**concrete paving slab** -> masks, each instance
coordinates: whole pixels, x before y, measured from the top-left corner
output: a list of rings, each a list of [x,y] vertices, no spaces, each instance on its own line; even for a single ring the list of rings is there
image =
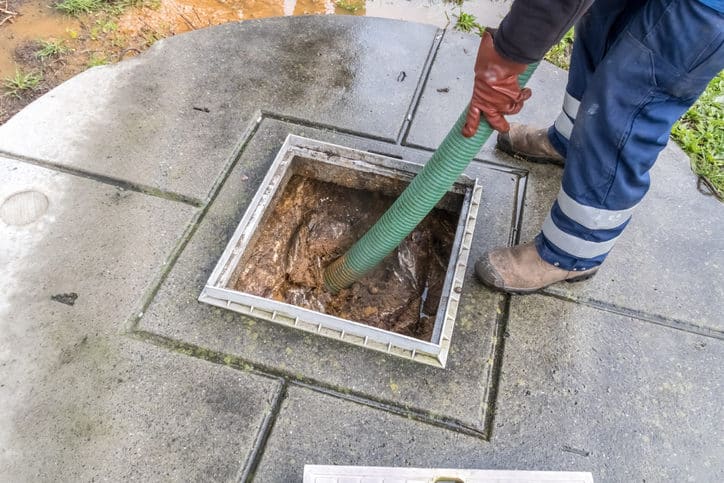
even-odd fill
[[[8,337],[15,333],[15,327],[23,327],[18,334],[25,335],[24,321],[31,321],[41,313],[53,318],[42,330],[70,337],[70,343],[83,331],[106,334],[118,333],[138,306],[145,291],[162,270],[167,259],[196,214],[198,209],[186,204],[174,202],[17,161],[0,157],[0,253],[0,265],[4,274],[0,279],[0,308],[3,314],[3,334]],[[23,212],[25,193],[33,193],[35,198],[45,199],[45,210],[24,219],[22,224],[13,223],[11,218]],[[67,330],[71,321],[75,330]]]
[[[724,354],[723,342],[670,329],[580,305],[540,296],[513,299],[492,439],[490,443],[303,388],[290,387],[257,468],[255,482],[297,481],[304,464],[317,464],[536,470],[592,471],[595,481],[720,481],[724,475],[724,465],[719,456],[724,449],[721,426],[723,377],[719,362]]]
[[[170,352],[145,343],[122,338],[99,337],[92,335],[78,335],[75,346],[65,348],[54,364],[43,365],[34,376],[23,380],[22,395],[3,395],[3,412],[13,411],[1,429],[0,478],[6,481],[91,481],[95,480],[182,481],[235,481],[250,455],[279,388],[279,382]],[[6,405],[7,398],[12,397],[12,405]]]
[[[289,481],[301,481],[305,464],[326,465],[355,465],[421,467],[454,467],[476,453],[481,456],[489,444],[477,438],[432,426],[352,402],[300,387],[290,386],[268,440],[254,476],[254,481],[258,483]],[[485,462],[476,457],[476,467],[485,466]]]
[[[473,34],[468,34],[451,30],[446,30],[434,58],[426,83],[404,141],[411,146],[436,149],[455,122],[464,108],[469,103],[472,90],[474,75],[473,69],[480,37]]]
[[[480,40],[478,35],[447,30],[441,42],[430,71],[429,75],[405,140],[405,144],[435,150],[447,134],[469,102],[472,92],[474,73],[473,69]],[[523,111],[518,116],[509,116],[510,122],[539,122],[543,127],[560,112],[560,108],[563,97],[567,73],[545,61],[540,64],[527,86],[533,90],[533,97],[527,102]],[[495,145],[493,135],[485,147]]]
[[[275,381],[174,354],[120,335],[129,316],[141,306],[140,301],[194,217],[196,208],[5,158],[0,160],[0,299],[0,481],[76,481],[137,479],[141,480],[234,479],[250,450],[278,385]]]
[[[572,457],[582,466],[589,466],[596,481],[720,481],[724,475],[724,431],[718,422],[724,418],[724,374],[721,363],[724,352],[724,341],[683,332],[582,305],[536,295],[512,298],[497,407],[493,443],[507,446],[506,452],[511,458],[515,453],[516,440],[539,450],[528,456],[536,465]]]
[[[216,262],[278,149],[289,132],[317,139],[404,157],[413,160],[427,159],[430,154],[383,143],[266,120],[250,143],[192,238],[141,320],[139,329],[219,352],[266,370],[299,380],[311,381],[340,391],[351,392],[428,417],[462,425],[476,432],[483,432],[495,342],[494,336],[503,298],[486,290],[472,279],[472,264],[468,271],[446,371],[347,345],[340,342],[281,327],[197,302],[197,298]],[[475,247],[470,260],[479,255],[483,245],[506,243],[511,235],[517,178],[511,173],[480,167],[476,167],[485,187],[477,229],[479,243]]]
[[[203,29],[159,41],[146,53],[115,65],[91,69],[71,79],[31,104],[0,128],[0,151],[46,161],[205,201],[215,183],[234,156],[250,125],[257,121],[259,109],[383,138],[395,139],[402,126],[437,31],[433,26],[382,19],[339,16],[307,16],[245,21]]]
[[[456,17],[459,13],[456,4],[426,0],[406,0],[404,1],[388,1],[382,2],[372,1],[366,2],[363,7],[364,15],[375,17],[395,18],[403,20],[436,25],[442,28],[450,26],[456,22]],[[467,2],[464,11],[474,16],[480,25],[497,26],[509,11],[513,0],[480,0],[475,2]]]

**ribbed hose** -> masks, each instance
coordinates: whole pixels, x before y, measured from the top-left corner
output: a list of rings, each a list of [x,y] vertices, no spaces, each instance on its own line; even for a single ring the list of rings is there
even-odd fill
[[[378,264],[404,240],[437,204],[453,185],[492,133],[492,129],[482,116],[478,132],[473,137],[465,138],[461,132],[466,120],[468,109],[466,108],[431,158],[408,186],[371,229],[344,255],[336,260],[327,267],[324,274],[326,288],[334,293],[353,284]],[[519,85],[524,86],[537,67],[537,63],[530,65],[524,73],[519,76]]]

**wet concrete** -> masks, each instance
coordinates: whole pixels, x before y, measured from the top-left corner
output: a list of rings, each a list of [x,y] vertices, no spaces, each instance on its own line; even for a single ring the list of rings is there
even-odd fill
[[[416,78],[425,89],[445,88],[425,81],[425,63],[438,31],[417,25],[342,16],[267,20],[231,24],[160,42],[151,52],[117,66],[94,69],[37,101],[0,129],[0,149],[14,149],[22,161],[9,161],[0,184],[0,203],[25,190],[39,190],[48,197],[48,209],[27,225],[0,224],[0,480],[180,480],[297,481],[305,463],[592,470],[595,481],[723,481],[722,410],[721,263],[721,214],[681,175],[688,161],[679,150],[667,148],[652,175],[655,181],[642,209],[596,280],[530,297],[506,297],[481,287],[468,267],[446,368],[441,370],[198,303],[196,299],[288,132],[423,163],[431,153],[396,142],[409,117],[422,129],[423,116],[439,119],[417,134],[416,144],[431,143],[448,130],[453,103],[428,104],[429,112],[415,111]],[[519,162],[486,146],[480,155],[496,164],[472,163],[467,174],[480,177],[483,193],[469,260],[476,260],[486,249],[533,235],[559,185],[560,169]],[[555,116],[564,85],[565,73],[540,69],[533,80],[534,96],[520,117],[542,126]],[[263,53],[294,56],[293,44],[314,45],[314,36],[334,39],[313,69],[282,72]],[[447,80],[471,75],[469,63],[445,63]],[[195,203],[177,203],[181,192],[198,196]],[[340,74],[353,82],[333,88]],[[398,83],[399,63],[409,76]],[[347,60],[348,75],[335,64]],[[269,84],[254,91],[256,78]],[[30,165],[45,162],[52,170]]]
[[[289,390],[255,476],[258,482],[293,481],[304,464],[313,464],[575,471],[591,471],[595,482],[719,482],[724,478],[724,429],[720,423],[724,415],[724,407],[720,404],[724,381],[721,368],[724,343],[548,297],[536,296],[514,297],[507,331],[500,386],[490,441],[482,441],[454,432],[432,427],[362,405],[298,387]]]
[[[0,127],[0,149],[40,159],[55,160],[65,166],[202,201],[206,200],[219,175],[235,157],[241,141],[258,120],[260,110],[279,116],[295,118],[386,139],[395,139],[406,117],[436,33],[435,27],[372,18],[307,16],[228,23],[215,28],[201,30],[159,41],[145,54],[118,64],[91,69],[58,87],[53,96],[45,96]],[[63,117],[64,123],[44,124],[55,116]],[[407,73],[404,81],[397,81],[401,71]],[[109,108],[117,114],[108,116]]]
[[[153,279],[163,267],[196,211],[193,207],[20,161],[0,157],[0,203],[31,189],[47,197],[47,209],[23,225],[0,222],[0,481],[159,481],[233,481],[241,463],[254,447],[256,431],[263,423],[279,384],[272,379],[245,374],[122,336],[127,318],[138,310],[138,304]]]

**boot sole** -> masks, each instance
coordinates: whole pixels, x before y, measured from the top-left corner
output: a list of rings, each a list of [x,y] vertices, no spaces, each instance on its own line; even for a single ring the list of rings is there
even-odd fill
[[[576,277],[569,279],[563,280],[568,283],[573,283],[580,282],[588,280],[592,278],[596,275],[597,271],[596,269],[593,273],[590,273]]]
[[[589,273],[572,278],[559,281],[547,286],[535,289],[506,289],[501,287],[497,287],[490,284],[478,277],[478,279],[486,286],[496,291],[513,295],[527,295],[541,292],[547,287],[561,282],[574,283],[586,281],[591,279],[597,274],[598,270],[594,270],[593,273]]]
[[[514,150],[509,141],[498,135],[496,146],[496,148],[514,157],[527,161],[539,164],[551,164],[563,167],[566,161],[552,158],[534,156],[525,154]]]

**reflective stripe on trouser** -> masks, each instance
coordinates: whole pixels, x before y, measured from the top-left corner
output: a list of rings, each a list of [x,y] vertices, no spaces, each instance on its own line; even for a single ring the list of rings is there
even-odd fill
[[[553,126],[549,130],[549,138],[553,138],[551,141],[555,148],[565,157],[567,149],[567,143],[570,138],[578,111],[580,104],[580,100],[567,91],[564,98],[562,110],[558,117],[555,121]]]
[[[585,270],[599,265],[605,258],[630,220],[632,211],[648,190],[650,168],[665,145],[672,125],[698,97],[711,79],[724,67],[724,15],[696,0],[597,0],[577,25],[563,114],[571,124],[559,117],[549,131],[551,142],[566,157],[561,190],[536,241],[538,252],[544,260],[568,270]]]

